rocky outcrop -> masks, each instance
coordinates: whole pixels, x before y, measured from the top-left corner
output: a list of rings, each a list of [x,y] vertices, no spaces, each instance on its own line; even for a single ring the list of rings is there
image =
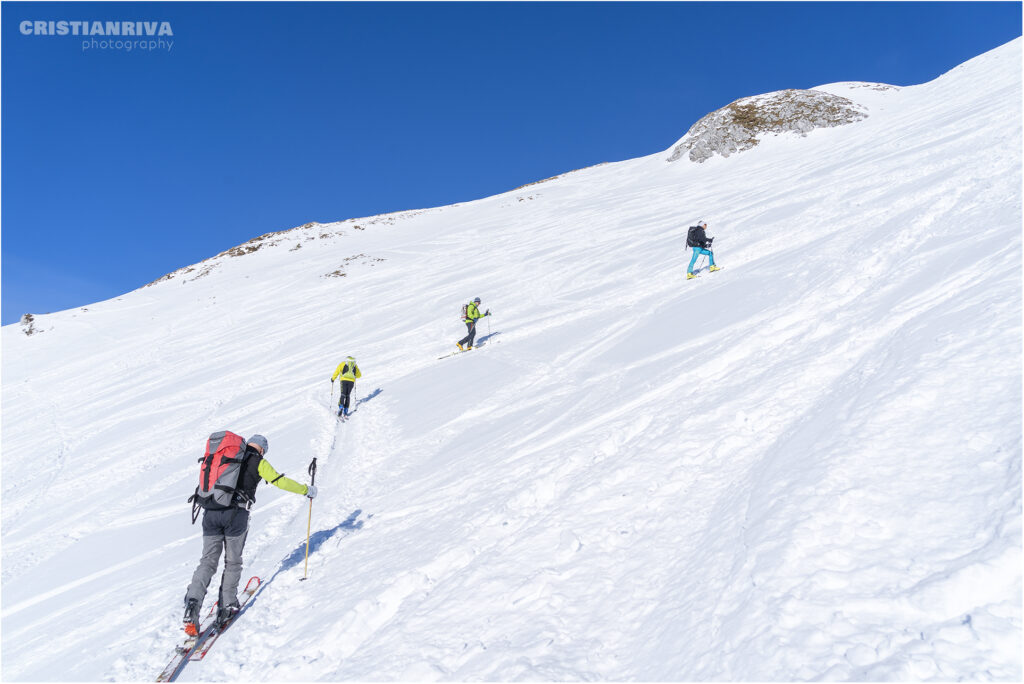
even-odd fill
[[[25,335],[30,336],[39,332],[34,326],[35,318],[31,313],[24,313],[20,320],[20,323],[23,327],[23,331]]]
[[[692,161],[700,163],[718,154],[724,157],[753,148],[765,134],[795,133],[804,136],[811,130],[848,124],[867,118],[866,110],[849,99],[821,91],[791,89],[740,99],[698,120],[673,149],[668,161],[672,162],[686,156]]]

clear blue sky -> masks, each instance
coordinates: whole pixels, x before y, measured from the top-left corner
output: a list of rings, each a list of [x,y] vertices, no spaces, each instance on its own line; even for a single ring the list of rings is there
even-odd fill
[[[1021,3],[409,3],[2,3],[2,322],[14,323],[23,312],[46,313],[116,296],[260,234],[313,221],[324,222],[480,198],[571,169],[645,155],[667,148],[703,115],[745,95],[844,80],[915,84],[933,79],[956,65],[1021,35]],[[81,35],[23,35],[21,21],[167,21],[173,32],[170,50],[83,50]]]

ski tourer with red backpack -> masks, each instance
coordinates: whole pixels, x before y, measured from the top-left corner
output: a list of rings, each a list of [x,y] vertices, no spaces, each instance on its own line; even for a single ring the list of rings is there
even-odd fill
[[[225,556],[218,601],[217,626],[225,625],[239,611],[238,586],[242,570],[242,554],[248,530],[250,511],[255,501],[256,489],[261,480],[287,491],[313,499],[317,492],[315,486],[301,484],[278,473],[265,457],[269,447],[267,439],[258,433],[247,440],[232,432],[222,431],[210,435],[200,466],[200,482],[189,501],[193,504],[192,513],[193,525],[202,509],[203,548],[202,555],[185,595],[184,629],[189,636],[196,636],[199,630],[200,612],[210,582],[218,567],[222,549]]]
[[[481,300],[478,296],[475,299],[462,307],[462,321],[467,325],[467,335],[456,343],[460,352],[465,351],[472,350],[476,333],[476,323],[480,319],[491,315],[489,308],[484,314],[480,312],[479,308]]]

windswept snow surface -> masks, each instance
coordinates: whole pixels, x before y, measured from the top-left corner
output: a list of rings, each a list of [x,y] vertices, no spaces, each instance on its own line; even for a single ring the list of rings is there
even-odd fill
[[[244,256],[226,256],[114,300],[36,318],[33,336],[18,324],[3,328],[2,677],[8,680],[146,680],[157,676],[180,637],[183,593],[200,554],[200,527],[190,525],[188,506],[205,437],[219,428],[267,435],[274,467],[303,482],[310,459],[319,458],[308,581],[303,582],[308,500],[262,485],[253,512],[243,579],[257,573],[265,582],[251,606],[202,662],[188,665],[181,680],[1020,680],[1021,675],[1021,43],[1018,39],[921,86],[887,89],[851,82],[823,87],[865,107],[869,118],[851,125],[767,139],[750,151],[698,165],[657,155],[588,169],[468,204],[297,229]],[[362,363],[358,410],[346,425],[332,417],[329,375],[348,353]],[[723,270],[686,282],[685,228],[707,219]],[[464,333],[459,307],[475,295],[495,314],[481,323],[481,349],[440,360]]]

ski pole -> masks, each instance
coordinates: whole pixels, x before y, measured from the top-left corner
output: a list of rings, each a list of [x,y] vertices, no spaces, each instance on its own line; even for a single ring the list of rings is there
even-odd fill
[[[308,560],[310,541],[311,519],[312,506],[313,500],[310,498],[309,509],[309,517],[307,525],[307,539],[305,559],[304,577],[301,579],[303,580],[307,579],[308,573]],[[316,457],[314,457],[308,469],[311,479],[310,485],[315,485],[316,463]]]

